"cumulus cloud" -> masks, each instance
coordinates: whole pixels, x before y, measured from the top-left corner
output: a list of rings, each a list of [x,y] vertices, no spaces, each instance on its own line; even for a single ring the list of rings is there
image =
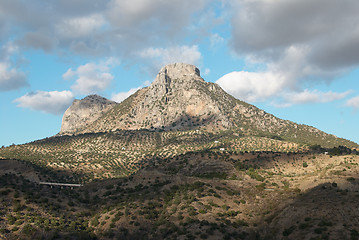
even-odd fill
[[[324,103],[342,99],[349,95],[352,91],[348,91],[340,93],[330,91],[328,92],[323,92],[316,90],[307,90],[309,89],[302,90],[288,87],[287,76],[280,73],[266,72],[248,72],[242,71],[240,72],[232,72],[225,75],[216,81],[222,88],[237,98],[245,101],[254,102],[277,99],[271,103],[277,107],[288,107],[295,104]]]
[[[355,110],[359,110],[359,96],[355,96],[357,97],[354,97],[350,99],[346,102],[346,105],[351,107],[355,109]]]
[[[103,91],[109,87],[111,83],[114,78],[112,74],[108,72],[113,64],[117,64],[115,60],[109,59],[108,61],[102,62],[98,64],[94,63],[88,63],[80,66],[74,70],[71,68],[66,71],[62,76],[65,80],[70,80],[76,77],[75,83],[70,88],[75,92],[81,94],[88,94],[97,93]]]
[[[8,63],[4,62],[0,62],[0,91],[8,91],[18,89],[20,88],[28,85],[25,74],[22,72],[16,69],[10,67]]]
[[[38,91],[34,93],[29,93],[21,97],[14,100],[14,102],[18,103],[18,107],[28,108],[34,110],[42,111],[46,113],[55,114],[55,115],[62,114],[71,104],[74,98],[73,92],[69,91],[52,91],[48,92],[42,91]]]
[[[359,27],[352,23],[359,22],[359,16],[356,11],[359,7],[359,2],[355,0],[348,0],[344,2],[333,0],[274,1],[268,0],[260,0],[256,1],[233,1],[232,6],[234,10],[232,21],[232,31],[231,48],[239,55],[244,56],[253,63],[265,65],[268,72],[280,73],[286,77],[287,85],[299,87],[306,81],[316,82],[325,80],[332,81],[333,77],[359,65]]]
[[[275,96],[281,89],[285,84],[283,76],[270,72],[251,72],[242,71],[238,72],[232,72],[225,75],[216,81],[223,89],[239,99],[252,102],[258,101],[262,101],[268,98]]]

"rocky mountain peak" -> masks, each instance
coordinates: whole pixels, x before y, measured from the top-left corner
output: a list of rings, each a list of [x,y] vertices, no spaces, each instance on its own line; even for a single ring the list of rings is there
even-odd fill
[[[119,104],[96,95],[91,95],[81,100],[75,100],[70,108],[66,111],[64,115],[60,134],[74,134],[128,130],[139,130],[144,129],[154,131],[183,131],[196,129],[210,132],[233,131],[244,136],[262,136],[274,139],[281,139],[310,144],[319,144],[323,146],[350,145],[351,143],[320,131],[312,127],[298,124],[285,120],[280,119],[259,109],[254,106],[241,101],[228,94],[217,84],[204,81],[200,75],[199,69],[193,65],[181,63],[167,65],[160,70],[154,82],[148,87],[141,89]]]
[[[159,72],[155,80],[152,85],[156,86],[161,85],[163,85],[161,86],[172,84],[170,83],[177,80],[186,81],[193,81],[197,80],[204,81],[201,77],[200,74],[200,70],[195,66],[190,64],[180,63],[173,63],[175,64],[170,64],[163,67]]]
[[[90,95],[81,100],[74,100],[72,104],[65,112],[63,117],[62,122],[61,130],[59,134],[68,134],[76,132],[78,130],[83,128],[92,123],[102,115],[114,106],[118,104],[118,103],[109,100],[103,97],[96,95]]]
[[[81,101],[81,105],[84,105],[85,103],[92,104],[107,104],[111,102],[112,102],[105,98],[96,94],[92,94],[87,96],[81,100],[74,100],[77,101]]]

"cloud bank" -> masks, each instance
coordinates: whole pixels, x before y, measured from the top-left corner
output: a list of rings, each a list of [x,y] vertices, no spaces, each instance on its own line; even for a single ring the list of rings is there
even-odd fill
[[[64,73],[62,77],[66,80],[76,79],[74,84],[71,87],[74,92],[78,94],[92,94],[100,92],[106,90],[110,85],[114,77],[109,71],[112,66],[117,64],[117,60],[109,59],[108,61],[102,62],[98,64],[94,63],[88,63],[80,66],[75,70],[71,69],[73,68],[68,69],[66,73]]]
[[[261,71],[251,72],[241,71],[227,74],[217,81],[222,87],[238,98],[252,102],[270,100],[281,98],[279,105],[286,105],[333,101],[348,96],[349,92],[340,93],[334,92],[321,92],[317,90],[310,91],[306,89],[307,84],[314,86],[319,83],[326,82],[330,84],[338,75],[348,72],[359,65],[359,27],[352,23],[359,22],[359,16],[356,11],[359,7],[359,2],[354,0],[348,0],[344,2],[333,0],[274,1],[270,0],[259,0],[255,1],[231,1],[230,5],[233,12],[231,23],[232,29],[232,35],[230,41],[230,47],[238,56],[246,58],[247,66],[255,69],[259,67]]]
[[[209,18],[207,9],[212,1],[200,0],[175,0],[171,1],[155,0],[93,0],[89,1],[81,0],[72,1],[68,0],[46,2],[39,0],[29,2],[18,0],[0,1],[0,19],[6,20],[0,28],[0,36],[13,39],[20,47],[40,49],[46,52],[60,52],[67,51],[86,56],[95,56],[106,57],[114,55],[125,57],[136,56],[137,49],[144,49],[158,45],[164,42],[175,42],[184,38],[190,34],[195,34],[202,23],[193,20],[205,15]],[[17,34],[10,30],[15,27],[22,30]]]
[[[73,92],[67,91],[52,91],[48,92],[42,91],[38,91],[34,93],[29,93],[21,97],[14,100],[15,103],[18,103],[17,107],[29,108],[33,110],[41,111],[47,113],[58,115],[63,114],[66,109],[70,106],[74,98]]]

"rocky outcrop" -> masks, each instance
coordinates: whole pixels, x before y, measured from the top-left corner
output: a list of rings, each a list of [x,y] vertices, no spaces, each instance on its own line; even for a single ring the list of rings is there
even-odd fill
[[[59,134],[72,134],[84,129],[91,124],[106,112],[116,105],[117,103],[97,95],[90,95],[81,100],[74,100],[72,104],[65,112],[63,117],[62,122],[61,130]]]
[[[207,128],[209,125],[211,129],[224,129],[233,125],[225,111],[232,101],[232,97],[226,93],[216,84],[204,81],[200,74],[199,69],[193,65],[181,63],[166,65],[159,72],[153,83],[148,87],[140,90],[128,99],[121,103],[121,106],[115,107],[107,114],[97,121],[94,124],[88,131],[114,131],[120,129],[125,129],[134,130],[138,129],[163,130],[180,130],[196,128]]]

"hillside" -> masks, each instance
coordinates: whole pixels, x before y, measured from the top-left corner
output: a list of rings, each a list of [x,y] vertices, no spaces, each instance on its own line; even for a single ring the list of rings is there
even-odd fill
[[[59,182],[65,180],[70,174],[16,160],[0,160],[0,191],[2,202],[0,221],[0,238],[5,239],[358,239],[357,204],[358,190],[359,156],[343,152],[339,155],[292,153],[228,153],[207,151],[190,153],[167,158],[156,158],[139,171],[127,177],[94,181],[82,187],[72,189],[39,185],[39,181]]]

